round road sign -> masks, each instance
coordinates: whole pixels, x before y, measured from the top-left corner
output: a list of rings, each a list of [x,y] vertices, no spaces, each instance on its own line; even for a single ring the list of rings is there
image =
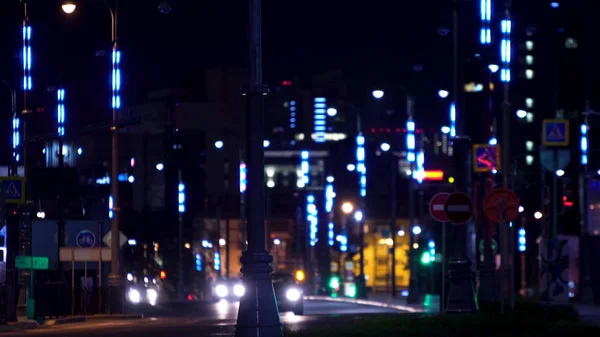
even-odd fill
[[[429,211],[432,218],[440,222],[444,223],[449,221],[445,211],[445,204],[450,194],[443,192],[435,195],[431,200],[429,204]]]
[[[502,220],[507,222],[515,219],[518,215],[518,210],[520,205],[520,201],[517,195],[511,190],[503,188],[497,188],[488,194],[484,200],[483,205],[483,211],[487,218],[492,221],[498,223],[500,222],[500,200],[503,200],[503,207]]]
[[[444,206],[445,212],[449,221],[455,224],[463,224],[467,222],[472,216],[472,204],[470,198],[464,193],[460,192],[456,192],[449,195]]]

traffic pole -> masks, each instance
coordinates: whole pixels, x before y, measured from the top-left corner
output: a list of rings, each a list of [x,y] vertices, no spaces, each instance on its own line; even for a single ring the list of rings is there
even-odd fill
[[[397,167],[397,160],[394,154],[392,152],[391,179],[392,188],[391,205],[391,213],[390,234],[392,238],[391,255],[391,296],[395,298],[397,294],[396,287],[396,244],[397,236],[396,232],[397,202],[397,193],[396,178],[398,170]]]
[[[261,34],[262,0],[249,0],[248,13],[249,18],[248,61],[248,85],[245,91],[247,100],[246,107],[247,178],[248,182],[247,195],[248,239],[248,249],[243,254],[241,259],[243,276],[246,287],[246,293],[240,301],[235,334],[236,337],[282,337],[282,330],[271,277],[273,270],[270,264],[274,259],[266,249],[265,210],[264,153],[264,98],[268,93],[268,87],[262,84],[262,38]]]

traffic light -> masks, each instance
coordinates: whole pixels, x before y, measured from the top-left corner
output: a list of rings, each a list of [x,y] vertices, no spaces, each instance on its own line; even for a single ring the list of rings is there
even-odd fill
[[[429,251],[426,251],[422,254],[421,259],[421,264],[427,265],[427,264],[431,263],[432,260],[431,255]]]
[[[435,248],[435,244],[434,240],[429,240],[428,245],[430,257],[430,262],[434,262],[435,260],[436,252]]]
[[[518,232],[518,247],[520,252],[525,252],[526,250],[526,231],[524,228],[520,228]]]
[[[329,281],[329,287],[336,292],[339,291],[341,283],[339,277],[335,276],[332,276]]]
[[[214,254],[214,267],[215,271],[217,271],[221,270],[221,262],[220,253],[216,252]]]
[[[160,273],[160,279],[162,279],[162,280],[166,279],[166,272],[163,270],[161,270]]]
[[[295,277],[298,282],[303,282],[305,279],[305,275],[304,271],[300,270],[297,270],[295,273]]]
[[[198,271],[202,271],[202,258],[201,254],[197,253],[195,256],[196,270]]]

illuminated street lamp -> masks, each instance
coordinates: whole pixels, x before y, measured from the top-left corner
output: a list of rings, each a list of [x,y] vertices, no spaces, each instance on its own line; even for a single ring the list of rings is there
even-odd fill
[[[65,12],[67,14],[71,14],[75,11],[76,7],[76,4],[72,1],[65,1],[62,5],[61,7],[64,13]]]
[[[384,91],[380,90],[374,90],[372,93],[373,97],[376,99],[381,99],[384,95]]]
[[[342,204],[342,211],[346,214],[351,214],[354,209],[353,204],[349,202],[346,202]]]

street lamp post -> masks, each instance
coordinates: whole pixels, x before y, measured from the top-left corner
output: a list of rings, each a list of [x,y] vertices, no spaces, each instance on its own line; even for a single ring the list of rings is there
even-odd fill
[[[121,54],[118,49],[117,34],[117,16],[118,0],[115,0],[115,6],[111,7],[106,0],[102,0],[109,11],[111,19],[111,38],[112,48],[111,59],[112,65],[111,88],[112,96],[111,101],[112,115],[111,136],[112,140],[111,173],[112,220],[111,223],[111,272],[109,276],[109,285],[119,287],[121,282],[119,271],[119,254],[120,244],[119,240],[120,234],[120,217],[121,213],[119,199],[118,179],[119,163],[118,132],[117,122],[118,118],[117,113],[121,105],[120,89],[121,85],[120,60]],[[75,11],[76,7],[73,1],[65,1],[60,8],[67,14],[71,14]]]
[[[248,184],[246,204],[248,224],[248,248],[243,254],[241,260],[246,292],[240,301],[235,336],[240,337],[282,337],[282,330],[271,278],[273,270],[270,264],[274,259],[266,249],[265,210],[264,153],[264,97],[268,92],[268,87],[262,83],[262,73],[261,0],[249,0],[248,53],[248,85],[244,90],[247,98],[246,109],[247,178]]]

